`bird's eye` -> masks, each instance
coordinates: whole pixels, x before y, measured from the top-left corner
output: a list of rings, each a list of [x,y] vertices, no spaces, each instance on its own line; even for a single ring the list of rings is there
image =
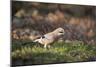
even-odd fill
[[[62,31],[58,33],[64,33]]]

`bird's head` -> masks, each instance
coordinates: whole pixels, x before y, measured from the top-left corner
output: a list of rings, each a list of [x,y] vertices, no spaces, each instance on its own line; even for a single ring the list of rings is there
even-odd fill
[[[57,28],[54,32],[59,36],[61,36],[65,34],[65,32],[63,28]]]

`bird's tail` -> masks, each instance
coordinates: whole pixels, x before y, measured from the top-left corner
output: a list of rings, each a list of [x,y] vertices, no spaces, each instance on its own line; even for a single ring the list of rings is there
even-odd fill
[[[32,42],[38,42],[42,40],[42,36],[41,38],[35,40]]]

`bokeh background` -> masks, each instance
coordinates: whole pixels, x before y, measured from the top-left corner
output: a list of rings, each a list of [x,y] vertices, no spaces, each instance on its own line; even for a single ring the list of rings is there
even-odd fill
[[[16,34],[15,38],[14,35],[13,38],[18,39],[31,39],[27,37],[30,37],[28,36],[35,38],[35,36],[42,35],[46,33],[50,32],[59,27],[63,27],[65,29],[66,33],[65,38],[64,36],[64,40],[81,40],[88,43],[94,43],[95,45],[96,29],[96,8],[95,6],[91,6],[85,5],[84,6],[80,5],[73,5],[67,4],[69,5],[60,4],[62,5],[57,4],[41,3],[19,2],[14,1],[12,4],[13,5],[12,8],[12,17],[13,15],[12,27],[13,35],[15,34]],[[19,32],[22,30],[24,32]]]
[[[36,64],[57,63],[59,60],[60,64],[62,62],[66,62],[85,61],[95,61],[96,59],[96,38],[96,6],[90,5],[82,5],[66,4],[48,3],[30,2],[12,1],[12,16],[11,29],[12,47],[12,56],[13,64],[11,65],[21,65]],[[58,46],[58,48],[55,46],[53,47],[58,49],[56,49],[51,48],[51,50],[47,52],[47,51],[40,47],[32,48],[29,48],[30,45],[32,47],[32,45],[28,44],[29,45],[28,48],[24,45],[25,46],[21,45],[26,42],[28,42],[34,40],[39,37],[58,28],[59,27],[60,27],[64,28],[65,32],[65,35],[58,41],[60,42],[55,43],[55,45],[60,45],[61,44],[66,45],[68,46],[63,46],[65,48],[61,48],[63,47],[61,46]],[[49,53],[52,52],[54,51],[58,51],[57,56],[54,54],[55,55]],[[59,55],[59,50],[61,50],[60,52],[64,55]],[[65,56],[66,52],[67,49],[67,56]],[[61,42],[62,42],[63,40],[63,43],[58,43]],[[54,57],[49,56],[51,55],[54,55],[52,56]],[[39,51],[43,51],[42,53]],[[51,54],[48,56],[47,54]],[[25,49],[26,51],[26,53],[25,54]],[[43,59],[41,58],[45,58],[46,59]],[[47,60],[46,57],[47,57],[48,57]],[[27,51],[29,51],[28,53]],[[35,53],[36,51],[36,55]],[[82,51],[83,50],[85,51]],[[73,52],[70,52],[71,51]],[[32,53],[33,52],[33,55]],[[76,55],[73,55],[74,54]],[[57,59],[54,59],[55,58]],[[69,58],[71,59],[68,59]],[[19,60],[20,59],[22,60]]]

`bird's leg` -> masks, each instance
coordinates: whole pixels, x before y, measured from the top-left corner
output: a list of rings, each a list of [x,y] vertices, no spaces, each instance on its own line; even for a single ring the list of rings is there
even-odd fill
[[[46,48],[47,44],[46,45],[45,43],[44,48]]]
[[[48,49],[49,48],[52,46],[48,45]]]

